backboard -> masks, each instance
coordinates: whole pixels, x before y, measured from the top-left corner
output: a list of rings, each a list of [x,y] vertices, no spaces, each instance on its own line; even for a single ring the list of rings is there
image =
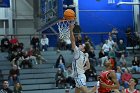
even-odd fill
[[[40,0],[40,18],[41,26],[41,30],[46,29],[48,28],[46,27],[49,27],[53,24],[57,22],[58,20],[63,18],[63,0]]]
[[[2,7],[6,8],[10,7],[10,0],[0,0],[0,7]]]

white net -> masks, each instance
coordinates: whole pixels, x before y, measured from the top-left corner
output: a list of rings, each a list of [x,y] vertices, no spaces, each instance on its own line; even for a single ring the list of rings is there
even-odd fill
[[[59,32],[59,38],[65,40],[70,38],[70,32],[69,25],[72,24],[73,24],[74,26],[75,22],[74,20],[70,21],[72,20],[62,20],[57,23]]]

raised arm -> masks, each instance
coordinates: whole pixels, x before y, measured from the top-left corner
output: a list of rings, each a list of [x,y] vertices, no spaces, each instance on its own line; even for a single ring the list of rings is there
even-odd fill
[[[74,25],[70,25],[69,28],[70,26],[70,37],[72,48],[73,49],[75,49],[76,44],[75,43],[75,38],[73,32]]]
[[[120,86],[118,81],[117,80],[116,74],[113,70],[109,75],[111,78],[111,79],[114,83],[114,85],[109,86],[110,88],[115,89],[119,89],[119,85]]]

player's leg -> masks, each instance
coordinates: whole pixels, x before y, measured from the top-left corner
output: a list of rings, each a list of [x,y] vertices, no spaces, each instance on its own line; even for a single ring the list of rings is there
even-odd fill
[[[76,87],[75,89],[75,93],[80,93],[80,89]]]
[[[83,86],[79,88],[82,92],[83,93],[90,93],[87,87],[85,86]]]

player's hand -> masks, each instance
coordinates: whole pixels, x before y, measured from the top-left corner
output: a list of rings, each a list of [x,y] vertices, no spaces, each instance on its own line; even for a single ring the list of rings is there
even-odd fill
[[[110,86],[102,82],[102,83],[99,84],[104,88],[110,88]]]

